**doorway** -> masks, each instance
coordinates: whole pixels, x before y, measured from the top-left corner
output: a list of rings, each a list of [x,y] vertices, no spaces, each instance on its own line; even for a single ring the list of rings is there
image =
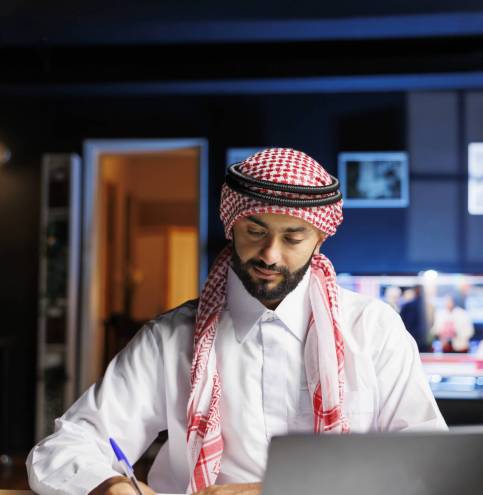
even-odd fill
[[[80,339],[79,392],[83,391],[101,375],[107,363],[146,321],[167,310],[196,297],[207,274],[206,243],[207,227],[207,143],[204,139],[186,140],[88,140],[84,146],[85,171],[82,270],[81,332]]]

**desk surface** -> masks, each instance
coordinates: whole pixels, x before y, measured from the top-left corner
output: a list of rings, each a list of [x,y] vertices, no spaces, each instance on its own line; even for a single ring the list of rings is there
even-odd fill
[[[33,492],[29,490],[4,490],[0,489],[0,495],[29,495],[33,494]]]

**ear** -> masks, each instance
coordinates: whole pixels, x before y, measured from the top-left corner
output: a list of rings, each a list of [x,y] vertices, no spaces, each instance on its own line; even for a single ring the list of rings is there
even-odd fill
[[[319,240],[316,246],[316,251],[319,251],[321,246],[325,241],[328,237],[328,236],[329,235],[324,232],[320,231],[319,234]]]

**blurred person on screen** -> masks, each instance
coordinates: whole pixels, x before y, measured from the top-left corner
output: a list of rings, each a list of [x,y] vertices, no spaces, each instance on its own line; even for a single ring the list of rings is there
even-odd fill
[[[456,352],[465,353],[469,351],[469,343],[471,338],[474,334],[474,326],[469,314],[466,310],[456,304],[455,296],[451,295],[447,295],[444,302],[444,307],[440,310],[436,312],[435,321],[430,333],[438,339],[443,352]]]
[[[428,352],[430,348],[428,342],[428,331],[429,329],[427,313],[425,301],[423,293],[423,288],[420,284],[409,290],[413,297],[401,307],[400,315],[407,329],[416,341],[418,348],[420,352]]]

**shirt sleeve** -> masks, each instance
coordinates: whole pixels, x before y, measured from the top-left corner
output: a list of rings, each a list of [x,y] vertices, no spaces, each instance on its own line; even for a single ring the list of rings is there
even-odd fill
[[[399,315],[388,306],[378,301],[377,305],[379,314],[375,321],[375,332],[374,337],[378,343],[375,347],[373,358],[377,379],[380,405],[378,419],[378,426],[381,431],[434,430],[447,430],[446,424],[437,405],[424,372],[416,343],[405,327]]]
[[[84,393],[63,416],[55,420],[55,432],[33,448],[26,461],[30,487],[39,495],[68,494],[77,495],[86,494],[106,479],[121,474],[114,468],[116,461],[107,438],[114,437],[132,464],[137,460],[162,430],[166,429],[166,412],[162,356],[162,349],[154,334],[155,322],[150,322],[139,331],[126,348],[119,353],[109,365],[103,378]]]

